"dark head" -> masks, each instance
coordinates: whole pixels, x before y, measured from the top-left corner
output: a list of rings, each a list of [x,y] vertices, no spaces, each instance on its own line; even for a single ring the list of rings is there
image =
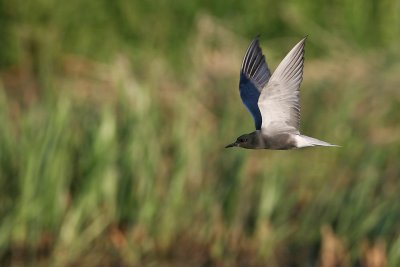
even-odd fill
[[[246,134],[239,136],[235,142],[226,146],[225,148],[234,147],[250,148],[254,148],[253,143],[254,145],[254,134],[252,133],[250,134]]]

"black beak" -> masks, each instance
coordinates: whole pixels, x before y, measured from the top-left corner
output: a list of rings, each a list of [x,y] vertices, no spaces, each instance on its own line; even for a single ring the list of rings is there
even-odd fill
[[[233,147],[237,146],[236,142],[233,143],[226,146],[224,147],[227,148]]]

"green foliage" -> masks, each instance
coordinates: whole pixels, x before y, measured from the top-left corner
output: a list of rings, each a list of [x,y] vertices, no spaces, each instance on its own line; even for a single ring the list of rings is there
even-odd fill
[[[59,2],[48,0],[24,1],[0,1],[0,32],[4,38],[0,45],[1,88],[0,95],[0,265],[35,264],[39,266],[278,266],[331,266],[336,263],[344,266],[367,265],[372,254],[393,266],[400,265],[400,198],[399,131],[400,111],[398,87],[399,53],[396,49],[399,39],[399,2],[391,1],[254,1],[250,4],[242,1],[69,1]],[[240,134],[252,131],[253,124],[237,94],[238,70],[243,53],[252,36],[262,32],[262,45],[272,69],[299,37],[308,34],[305,74],[302,90],[302,132],[342,146],[338,148],[317,148],[294,151],[252,151],[222,148]]]

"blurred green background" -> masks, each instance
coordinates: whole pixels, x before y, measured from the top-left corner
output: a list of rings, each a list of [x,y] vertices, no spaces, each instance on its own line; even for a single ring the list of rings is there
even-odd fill
[[[400,0],[280,1],[262,0],[192,1],[86,0],[54,1],[0,0],[0,266],[364,266],[369,267],[400,266]],[[223,148],[240,134],[253,131],[253,122],[241,102],[238,92],[239,67],[245,51],[252,38],[259,33],[271,71],[303,36],[308,35],[302,97],[302,133],[343,146],[339,148],[316,148],[293,151],[253,151]]]

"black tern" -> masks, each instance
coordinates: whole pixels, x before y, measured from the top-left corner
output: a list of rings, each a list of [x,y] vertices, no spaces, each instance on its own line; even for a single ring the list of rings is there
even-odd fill
[[[239,89],[242,101],[254,119],[256,131],[239,136],[235,142],[225,147],[240,147],[250,149],[266,149],[283,150],[308,147],[313,146],[336,146],[320,140],[300,134],[299,130],[300,120],[300,85],[302,81],[304,60],[304,50],[306,37],[296,44],[292,50],[285,57],[272,75],[269,69],[259,43],[259,37],[257,36],[248,47],[241,66]]]

